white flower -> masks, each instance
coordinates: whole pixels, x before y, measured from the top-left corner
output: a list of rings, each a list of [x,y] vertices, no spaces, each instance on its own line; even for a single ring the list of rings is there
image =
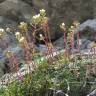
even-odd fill
[[[10,32],[10,28],[8,26],[6,29],[7,32]]]
[[[15,35],[16,36],[20,35],[20,32],[16,32]]]
[[[39,18],[40,16],[40,14],[37,14],[36,17]]]
[[[32,17],[34,23],[37,24],[40,22],[40,14],[38,14]]]
[[[43,35],[41,34],[38,36],[43,37]]]
[[[33,16],[33,20],[34,19],[38,18],[35,16],[37,15]]]
[[[25,39],[26,38],[22,37],[21,38],[19,41],[19,42],[23,42]]]
[[[0,28],[0,33],[1,33],[5,32],[3,28]]]
[[[23,22],[20,22],[20,26],[18,27],[23,27],[23,28],[27,27],[27,23]]]
[[[22,31],[23,32],[27,32],[28,25],[26,24],[28,23],[22,22],[21,21],[19,26],[18,26]]]
[[[20,22],[20,25],[25,25],[27,23],[23,22]]]
[[[75,26],[71,26],[71,29],[75,28],[73,27]]]
[[[63,26],[61,27],[65,27],[65,23],[60,24]]]
[[[5,30],[1,28],[0,29],[0,39],[3,35],[4,37]]]
[[[43,17],[45,17],[46,13],[47,12],[43,9],[40,10],[40,15]]]
[[[20,32],[16,32],[15,35],[17,40],[20,40],[22,35],[21,36]]]
[[[40,16],[40,14],[38,14],[34,16],[33,15],[33,19],[35,19],[35,20],[39,18]]]
[[[65,31],[66,30],[65,23],[61,23],[60,28],[64,30]]]
[[[42,10],[41,8],[40,13],[45,13],[47,11],[43,9]]]
[[[44,38],[42,34],[38,35],[40,36],[40,40],[43,40]]]
[[[65,94],[65,96],[70,96],[67,94]]]

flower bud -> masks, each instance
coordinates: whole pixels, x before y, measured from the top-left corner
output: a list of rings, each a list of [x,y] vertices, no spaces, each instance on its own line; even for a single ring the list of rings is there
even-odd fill
[[[42,34],[38,35],[40,36],[40,40],[44,40],[44,38]]]
[[[80,24],[78,21],[74,21],[73,24],[73,26],[77,28]]]
[[[16,39],[20,40],[21,36],[22,36],[20,32],[17,32],[15,33]]]
[[[61,30],[62,28],[64,32],[66,30],[65,23],[62,23],[60,26]]]
[[[1,28],[0,29],[0,37],[4,36],[5,32],[5,30]]]
[[[40,10],[40,15],[44,17],[46,15],[46,11],[43,9]]]
[[[34,24],[38,24],[40,21],[40,14],[38,14],[32,17],[32,19]]]
[[[27,23],[23,22],[20,22],[19,28],[24,32],[26,32],[28,28],[28,27]]]
[[[5,54],[7,58],[9,58],[14,54],[10,51],[7,51]]]
[[[23,38],[22,36],[19,40],[20,43],[23,43],[25,40],[24,36]]]

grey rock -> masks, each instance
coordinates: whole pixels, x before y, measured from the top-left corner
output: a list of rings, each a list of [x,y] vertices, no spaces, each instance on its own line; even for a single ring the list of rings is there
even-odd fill
[[[94,29],[96,32],[96,19],[90,19],[81,24],[78,30],[78,31],[82,31],[87,27]]]
[[[63,49],[64,47],[64,38],[62,37],[58,39],[54,42],[54,46],[59,47],[59,49]]]
[[[45,45],[41,44],[40,43],[36,49],[41,52],[43,52],[47,51],[47,47]]]
[[[16,45],[15,46],[11,46],[6,49],[1,52],[3,53],[0,53],[0,77],[6,73],[6,72],[10,72],[8,68],[9,68],[10,65],[9,64],[6,58],[5,54],[8,50],[9,51],[13,52],[15,56],[18,61],[19,62],[23,60],[24,59],[24,55],[23,57],[24,53],[21,47],[20,47]]]
[[[90,40],[84,39],[80,39],[81,43],[80,48],[81,50],[88,49],[89,48],[89,44],[92,43]]]
[[[94,19],[90,20],[92,19],[88,20],[81,24],[80,26],[77,30],[77,32],[80,32],[80,36],[81,38],[85,38],[91,41],[96,41],[96,19]]]
[[[12,26],[10,27],[15,26],[18,24],[16,22],[3,16],[0,16],[0,27],[6,28],[8,26]]]
[[[18,22],[22,20],[28,21],[31,22],[29,20],[31,19],[32,11],[32,7],[26,3],[20,0],[5,0],[4,2],[0,3],[0,15],[12,20]]]
[[[80,45],[80,50],[88,49],[89,48],[91,43],[93,42],[84,38],[86,38],[87,37],[80,39],[81,44]],[[61,38],[55,41],[54,44],[56,46],[60,48],[58,49],[64,49],[64,38],[62,36]],[[77,40],[75,40],[74,43],[75,44],[74,46],[75,50],[78,46],[77,43]]]
[[[7,48],[7,49],[3,51],[3,56],[7,51],[11,51],[15,56],[16,54],[16,57],[20,58],[18,59],[23,58],[22,54],[23,56],[23,50],[20,46],[16,45],[15,46],[11,46]]]

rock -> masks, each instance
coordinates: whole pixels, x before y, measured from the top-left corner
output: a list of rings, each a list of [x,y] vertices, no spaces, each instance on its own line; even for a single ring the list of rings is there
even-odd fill
[[[9,65],[10,67],[9,62],[6,58],[5,54],[8,50],[9,51],[13,52],[16,57],[16,58],[18,61],[19,62],[23,60],[24,60],[24,56],[23,55],[24,53],[22,48],[16,45],[15,46],[11,46],[6,49],[1,52],[3,53],[0,53],[0,77],[6,73],[8,72],[9,74],[10,70],[10,69]]]
[[[7,49],[3,51],[3,54],[4,56],[7,51],[11,51],[14,55],[20,59],[21,57],[23,60],[23,50],[20,46],[16,45],[15,46],[11,46],[7,48]]]
[[[64,47],[64,38],[62,37],[60,38],[54,42],[54,46],[59,47],[59,49],[63,49]]]
[[[80,39],[81,45],[80,43],[80,48],[81,50],[88,49],[90,44],[91,42],[92,44],[92,41],[85,39]],[[76,49],[78,47],[75,43],[75,46],[77,46]],[[86,37],[85,36],[85,38],[86,38]],[[76,40],[76,42],[77,42],[77,41]]]
[[[96,19],[90,19],[81,24],[78,30],[78,31],[82,31],[87,27],[89,27],[95,30],[96,32]]]
[[[23,20],[25,21],[29,21],[30,23],[32,12],[32,7],[28,4],[20,0],[5,0],[4,2],[0,3],[0,12],[1,16],[3,16],[7,18],[8,19],[10,19],[16,22],[19,22]]]
[[[3,16],[0,16],[0,27],[6,28],[8,26],[12,26],[10,27],[15,26],[18,24],[16,22]]]
[[[90,43],[91,45],[92,41],[85,39],[87,37],[80,39],[81,44],[80,45],[80,50],[82,50],[86,49],[91,48]],[[64,38],[62,36],[61,38],[55,41],[54,44],[56,46],[60,48],[58,49],[64,49]],[[74,48],[76,49],[78,47],[77,42],[77,40],[75,40],[74,45],[75,43]]]
[[[36,49],[40,52],[44,52],[48,50],[47,49],[46,45],[41,44],[40,43]]]
[[[92,19],[88,20],[81,24],[79,28],[78,27],[77,32],[80,32],[80,36],[81,38],[85,38],[92,41],[96,41],[96,19],[94,19],[90,20]]]

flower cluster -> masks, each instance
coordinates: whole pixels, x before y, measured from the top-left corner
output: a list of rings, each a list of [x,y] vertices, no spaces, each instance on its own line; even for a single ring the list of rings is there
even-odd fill
[[[28,24],[24,22],[20,22],[20,23],[19,27],[22,32],[27,32],[28,28]]]
[[[24,38],[20,32],[16,32],[15,34],[16,38],[20,44],[24,44],[26,40],[27,43],[25,36]]]
[[[46,16],[46,11],[43,9],[41,9],[39,13],[39,14],[36,15],[32,17],[32,23],[36,25],[39,24],[41,24],[48,20],[48,18]]]
[[[74,27],[76,28],[80,26],[80,23],[78,21],[74,21],[73,24]]]
[[[15,35],[17,40],[19,41],[22,36],[23,35],[19,32],[16,32]]]
[[[23,44],[23,47],[29,45],[24,43],[27,43],[26,38],[23,36],[22,35],[20,32],[16,32],[15,34],[16,38],[21,45],[22,46]]]
[[[8,58],[12,57],[13,53],[11,51],[7,51],[5,54],[6,57]]]
[[[2,28],[0,28],[0,38],[2,38],[4,36],[5,32],[6,31]]]
[[[74,21],[72,26],[70,27],[68,31],[69,31],[68,36],[67,34],[68,38],[68,39],[72,38],[72,36],[78,27],[79,27],[80,23],[78,21]]]
[[[22,36],[19,40],[20,43],[23,43],[25,40],[26,39]]]

